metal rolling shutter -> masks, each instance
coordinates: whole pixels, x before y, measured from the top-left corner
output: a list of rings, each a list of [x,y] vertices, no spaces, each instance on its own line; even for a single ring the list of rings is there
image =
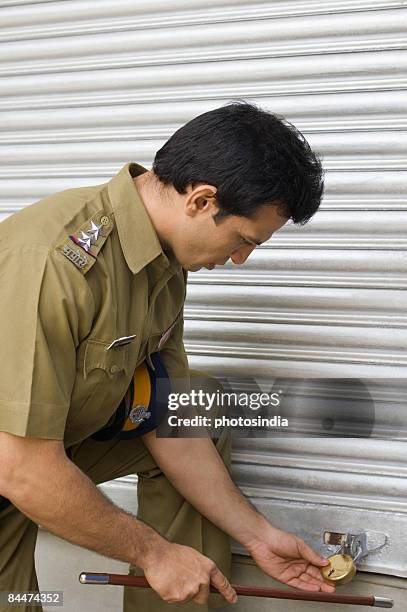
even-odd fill
[[[368,570],[407,577],[406,545],[396,536],[407,528],[407,443],[399,431],[405,418],[406,330],[407,208],[406,204],[407,10],[404,2],[371,0],[245,2],[240,8],[234,0],[208,0],[204,3],[190,0],[136,2],[96,0],[43,1],[7,0],[1,3],[0,158],[0,212],[2,218],[47,194],[71,187],[105,182],[128,160],[150,165],[155,151],[182,122],[238,96],[250,99],[294,122],[325,159],[327,191],[322,209],[306,228],[288,227],[253,255],[245,267],[191,275],[187,308],[186,342],[192,365],[222,375],[273,373],[279,376],[324,376],[375,379],[376,438],[328,441],[240,440],[234,448],[235,477],[250,498],[284,528],[301,525],[300,531],[315,544],[323,527],[340,529],[361,528],[387,532],[392,546],[363,566]],[[377,381],[394,378],[389,397]]]

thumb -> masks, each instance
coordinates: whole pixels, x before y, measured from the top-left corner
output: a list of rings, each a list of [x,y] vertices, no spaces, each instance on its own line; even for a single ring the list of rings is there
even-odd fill
[[[216,566],[211,573],[211,578],[210,576],[211,583],[223,596],[229,603],[236,603],[237,599],[237,595],[234,589],[230,584],[226,577],[225,577]]]
[[[314,565],[319,566],[325,566],[329,564],[329,561],[317,553],[309,546],[302,540],[300,538],[298,547],[301,555],[304,559],[310,562]]]

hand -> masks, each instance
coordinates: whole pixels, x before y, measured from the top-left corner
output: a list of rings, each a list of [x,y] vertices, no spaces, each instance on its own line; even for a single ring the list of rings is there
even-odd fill
[[[330,593],[335,591],[335,587],[325,583],[318,568],[327,565],[329,561],[320,556],[315,552],[300,538],[291,533],[275,528],[268,523],[260,541],[255,542],[247,547],[256,564],[267,574],[279,581],[295,588],[307,591],[321,591]]]
[[[211,584],[221,593],[228,603],[236,603],[237,599],[236,593],[225,576],[220,571],[214,562],[197,551],[189,547],[164,541],[153,553],[148,556],[148,562],[143,564],[144,573],[151,586],[166,603],[184,603],[191,600],[196,603],[203,604],[207,603]]]

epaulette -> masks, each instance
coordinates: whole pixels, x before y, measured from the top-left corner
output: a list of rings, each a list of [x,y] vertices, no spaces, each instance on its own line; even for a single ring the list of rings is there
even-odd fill
[[[88,272],[95,262],[100,251],[109,235],[114,227],[113,214],[109,215],[103,210],[95,214],[89,219],[72,234],[67,237],[61,244],[57,246],[57,251],[62,253],[69,260],[84,274]]]

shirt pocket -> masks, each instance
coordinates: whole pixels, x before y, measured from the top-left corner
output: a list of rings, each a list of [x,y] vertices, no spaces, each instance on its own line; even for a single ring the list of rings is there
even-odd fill
[[[77,376],[72,395],[70,413],[67,423],[67,431],[71,436],[73,432],[80,432],[81,440],[103,427],[111,417],[125,394],[131,379],[131,361],[128,350],[128,345],[120,346],[107,350],[111,342],[100,341],[96,339],[83,341],[77,351]]]
[[[94,339],[88,340],[83,352],[83,358],[79,364],[82,370],[84,380],[94,376],[111,379],[116,379],[119,375],[124,373],[128,375],[131,369],[131,361],[127,345],[115,347],[108,350],[110,342],[105,342]]]

